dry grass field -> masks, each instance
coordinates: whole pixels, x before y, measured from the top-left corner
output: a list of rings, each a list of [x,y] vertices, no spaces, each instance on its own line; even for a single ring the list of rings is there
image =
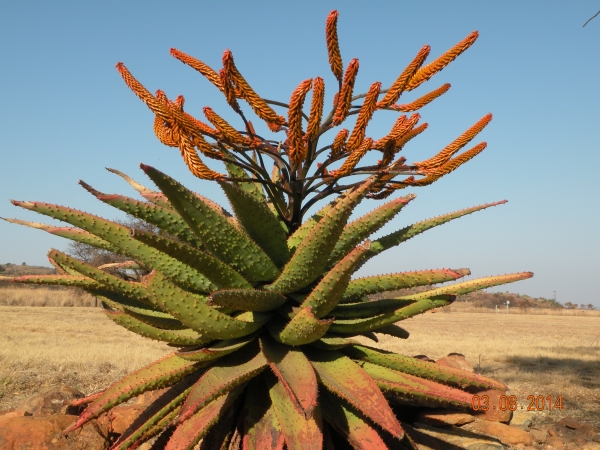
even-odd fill
[[[452,352],[462,353],[478,372],[495,377],[508,384],[512,394],[517,396],[519,404],[527,408],[529,395],[562,396],[564,409],[535,413],[539,420],[554,420],[568,415],[598,422],[600,415],[600,316],[591,312],[577,316],[565,315],[498,314],[460,311],[462,305],[453,305],[449,312],[427,313],[401,323],[412,335],[407,341],[381,336],[379,344],[367,343],[412,356],[423,353],[435,360]],[[87,394],[100,390],[123,375],[153,361],[171,350],[167,345],[147,340],[125,330],[106,319],[99,308],[89,308],[0,306],[0,410],[10,408],[28,396],[62,383],[74,386]]]

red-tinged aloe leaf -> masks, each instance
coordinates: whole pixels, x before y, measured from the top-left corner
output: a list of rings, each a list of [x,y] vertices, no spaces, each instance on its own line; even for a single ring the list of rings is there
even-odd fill
[[[13,282],[32,284],[69,286],[94,289],[104,288],[104,285],[84,276],[62,275],[24,275],[12,279]]]
[[[391,312],[379,315],[371,318],[347,320],[335,320],[329,330],[334,333],[345,334],[353,334],[363,333],[371,331],[377,331],[377,329],[414,316],[435,308],[446,306],[454,301],[455,295],[444,294],[433,297],[420,300]]]
[[[373,242],[370,250],[363,260],[362,264],[374,256],[407,240],[433,227],[441,225],[450,221],[483,209],[506,203],[506,199],[501,201],[461,210],[422,221],[409,226],[378,239]]]
[[[308,419],[293,406],[291,402],[284,386],[279,381],[270,388],[269,393],[273,406],[276,415],[284,437],[286,446],[288,450],[321,450],[323,442],[322,429],[322,421],[320,407],[315,409],[312,417]]]
[[[272,371],[273,371],[288,394],[293,403],[302,414],[308,419],[312,417],[315,408],[317,404],[317,379],[314,370],[312,366],[302,351],[280,344],[265,336],[260,338],[261,349],[267,360]]]
[[[323,415],[323,419],[336,429],[340,433],[346,437],[355,450],[389,450],[378,433],[367,421],[363,419],[362,414],[329,392],[324,391],[320,393],[321,399],[320,403]]]
[[[169,423],[173,420],[178,413],[193,384],[197,379],[199,375],[196,373],[188,376],[173,386],[150,404],[131,424],[121,435],[111,448],[111,450],[123,450],[131,448],[135,448],[161,431]]]
[[[113,407],[141,394],[146,391],[159,389],[173,384],[202,367],[201,363],[191,362],[178,357],[174,354],[170,354],[147,366],[132,373],[114,383],[101,394],[97,399],[93,401],[79,417],[77,421],[67,428],[63,433],[68,433],[78,428]]]
[[[355,246],[370,236],[378,230],[390,220],[406,205],[417,196],[413,194],[395,199],[384,204],[367,214],[348,224],[344,229],[337,242],[328,262],[328,266],[333,265]]]
[[[247,390],[244,407],[244,430],[242,446],[242,450],[283,450],[285,441],[275,410],[271,403],[267,387],[263,380],[256,379],[250,382]]]
[[[208,304],[212,306],[218,306],[230,308],[234,310],[251,311],[270,311],[281,306],[286,302],[286,298],[281,294],[275,292],[262,290],[250,289],[228,289],[213,292],[208,299]]]
[[[408,374],[435,381],[460,387],[471,386],[488,389],[496,389],[504,391],[508,388],[503,384],[490,378],[462,370],[448,367],[389,352],[360,345],[354,345],[343,348],[342,352],[352,358],[358,360],[365,361]]]
[[[204,247],[211,253],[236,270],[250,282],[271,281],[279,275],[279,271],[275,265],[259,246],[244,232],[232,225],[223,214],[216,212],[212,207],[172,178],[152,167],[143,164],[140,166],[168,198],[171,203],[197,237],[202,241]]]
[[[485,277],[461,282],[416,294],[399,297],[399,299],[417,300],[429,297],[448,294],[455,295],[463,295],[475,291],[495,286],[514,282],[533,277],[533,272],[523,272],[521,273],[517,273],[495,276]]]
[[[287,345],[297,346],[310,343],[324,336],[334,319],[320,320],[313,315],[311,306],[300,310],[287,324],[283,319],[277,317],[267,323],[267,329],[273,338],[277,341]]]
[[[135,333],[148,338],[181,346],[195,346],[214,340],[211,338],[207,338],[200,335],[196,332],[190,329],[180,330],[164,330],[153,326],[143,322],[126,312],[118,311],[112,311],[104,310],[105,315],[114,322]]]
[[[256,345],[252,345],[243,348],[218,360],[213,366],[206,371],[194,386],[183,406],[177,420],[178,424],[184,422],[210,402],[219,396],[234,389],[253,378],[265,369],[267,361]]]
[[[78,260],[58,250],[52,249],[48,254],[49,258],[62,265],[70,268],[104,285],[107,289],[115,291],[145,303],[150,303],[148,298],[149,294],[143,285],[140,283],[129,282],[99,269],[91,265]]]
[[[222,357],[239,349],[253,341],[256,337],[258,333],[253,333],[253,334],[240,338],[228,340],[224,340],[213,344],[208,347],[195,350],[182,350],[177,353],[178,356],[184,359],[197,362],[204,361],[211,361]]]
[[[167,444],[164,450],[191,450],[219,419],[232,404],[238,396],[243,390],[245,386],[238,386],[238,387],[216,398],[201,409],[185,422],[177,427]]]
[[[198,248],[202,248],[202,244],[191,231],[178,213],[172,209],[141,201],[117,194],[106,194],[96,190],[80,179],[79,184],[98,199],[110,205],[144,221],[155,225],[166,232],[179,238]]]
[[[29,227],[43,230],[51,234],[66,238],[78,242],[111,251],[115,251],[118,249],[108,242],[88,232],[81,229],[69,227],[60,227],[39,223],[7,218],[1,218],[8,222],[27,226]]]
[[[353,280],[349,283],[340,303],[351,303],[356,301],[365,296],[387,291],[394,291],[400,289],[446,282],[455,280],[466,275],[471,275],[469,269],[437,269],[435,270],[428,270],[397,273],[385,275],[365,277]]]
[[[366,241],[364,244],[356,247],[336,264],[322,279],[307,298],[302,302],[301,308],[311,307],[314,315],[318,318],[324,317],[337,305],[348,285],[357,265],[370,246],[370,241]]]
[[[289,261],[285,266],[280,275],[272,284],[265,287],[265,289],[283,293],[289,293],[304,287],[314,281],[325,269],[328,259],[354,208],[364,197],[372,185],[377,181],[378,177],[373,176],[355,190],[349,193],[332,208],[312,229],[298,247]]]
[[[403,373],[381,366],[366,362],[357,363],[368,373],[382,390],[399,394],[398,398],[410,401],[423,401],[427,404],[431,404],[431,402],[438,406],[446,406],[450,405],[462,407],[467,407],[471,406],[472,394],[467,392],[425,379]]]
[[[238,397],[232,406],[226,409],[216,423],[202,439],[201,443],[195,447],[199,450],[241,450],[241,446],[242,436],[240,431],[241,425],[241,420],[240,413],[242,409],[240,406],[240,398]]]
[[[173,209],[171,205],[163,194],[159,192],[150,189],[144,186],[133,179],[127,175],[115,169],[110,168],[106,168],[108,171],[116,174],[122,178],[131,186],[140,193],[140,195],[150,202],[162,207],[166,208]]]
[[[404,433],[389,405],[375,382],[360,366],[338,351],[307,351],[307,355],[313,366],[321,383],[329,390],[345,400],[398,439],[402,438]]]
[[[204,335],[217,339],[232,339],[248,335],[260,329],[271,316],[267,313],[245,313],[235,318],[229,316],[205,304],[205,298],[184,290],[169,281],[159,271],[153,271],[146,279],[146,286],[156,304],[171,314],[188,327]]]
[[[95,393],[88,396],[67,401],[64,402],[65,405],[74,406],[78,406],[85,405],[90,403],[100,396],[105,391],[102,391]]]

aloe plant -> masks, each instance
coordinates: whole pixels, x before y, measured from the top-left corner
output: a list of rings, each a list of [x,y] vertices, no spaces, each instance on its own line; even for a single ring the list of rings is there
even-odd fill
[[[384,449],[394,445],[414,446],[389,404],[470,408],[469,388],[506,390],[504,384],[483,376],[410,358],[359,343],[354,337],[376,338],[376,332],[406,339],[409,333],[396,322],[450,304],[458,295],[533,276],[528,272],[463,281],[400,297],[392,293],[401,289],[446,283],[470,274],[468,269],[425,270],[351,279],[355,271],[367,260],[431,228],[504,202],[491,203],[422,221],[370,242],[369,238],[416,197],[412,194],[394,199],[350,223],[353,210],[364,198],[383,199],[403,188],[431,184],[483,150],[485,142],[454,156],[491,121],[488,114],[434,157],[409,165],[398,154],[406,143],[425,129],[418,114],[399,116],[389,134],[377,140],[366,137],[366,127],[376,110],[414,112],[448,90],[447,84],[407,104],[397,104],[402,93],[417,88],[468,48],[477,38],[476,31],[428,65],[423,65],[430,47],[423,47],[387,90],[376,81],[365,95],[353,92],[359,61],[353,58],[344,72],[337,37],[337,11],[327,18],[326,37],[330,65],[338,85],[331,111],[324,117],[324,80],[319,77],[303,81],[294,91],[288,104],[263,99],[251,88],[235,66],[231,52],[225,51],[220,73],[181,51],[171,50],[172,55],[200,72],[223,93],[245,127],[240,132],[209,107],[203,109],[210,126],[183,111],[184,97],[170,101],[161,90],[152,96],[120,62],[117,67],[127,84],[155,114],[154,132],[163,144],[178,148],[188,168],[195,176],[217,182],[231,203],[232,213],[187,188],[163,172],[142,163],[141,168],[159,190],[152,190],[115,169],[107,169],[125,179],[145,200],[105,194],[82,182],[82,186],[98,199],[159,228],[159,233],[136,230],[72,208],[38,202],[12,201],[16,205],[62,221],[71,226],[56,227],[14,219],[5,219],[129,257],[120,267],[149,271],[140,282],[112,275],[108,266],[94,267],[54,249],[48,255],[59,275],[18,277],[16,282],[78,286],[102,300],[103,311],[110,320],[140,335],[168,343],[177,350],[77,403],[88,406],[66,434],[142,392],[167,389],[114,445],[114,449],[135,448],[160,432],[167,449],[191,449],[201,440],[202,448],[283,449],[333,449],[332,435],[342,436],[356,449]],[[244,100],[273,133],[285,133],[282,138],[269,139],[259,135],[238,102]],[[353,129],[340,129],[328,146],[318,146],[322,136],[357,114]],[[333,195],[334,199],[306,220],[302,219],[313,205]],[[203,157],[224,163],[227,173],[219,173],[205,164]],[[382,153],[376,164],[360,165],[369,152]],[[308,114],[303,112],[305,98],[312,88],[312,98]],[[369,295],[388,292],[387,298],[371,300]],[[287,109],[287,118],[278,115],[272,107]],[[274,162],[269,172],[265,160]]]

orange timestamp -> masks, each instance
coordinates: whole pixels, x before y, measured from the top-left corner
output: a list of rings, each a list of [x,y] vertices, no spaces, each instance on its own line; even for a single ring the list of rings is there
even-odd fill
[[[556,397],[539,395],[530,395],[526,397],[529,403],[526,408],[522,405],[518,405],[517,397],[513,395],[508,396],[503,395],[498,398],[498,405],[492,405],[489,396],[485,395],[479,396],[473,394],[471,402],[471,408],[475,411],[481,411],[496,410],[505,411],[507,410],[514,411],[518,409],[525,409],[528,411],[539,411],[546,410],[550,411],[556,409],[563,410],[563,401],[560,395]]]

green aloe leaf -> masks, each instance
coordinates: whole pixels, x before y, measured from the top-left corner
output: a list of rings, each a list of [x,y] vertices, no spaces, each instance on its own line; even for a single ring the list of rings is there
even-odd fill
[[[250,289],[229,289],[212,292],[208,300],[209,305],[225,307],[235,310],[250,311],[271,311],[281,306],[286,302],[286,298],[281,294],[270,291]]]
[[[207,339],[196,332],[192,330],[164,330],[150,325],[125,312],[119,311],[111,311],[105,310],[104,312],[107,317],[116,323],[133,332],[140,335],[151,339],[174,344],[181,346],[192,346],[201,344],[207,342]],[[213,341],[209,337],[208,341]]]
[[[398,198],[384,204],[347,225],[340,236],[331,255],[327,265],[332,266],[350,250],[373,234],[399,213],[401,209],[417,196],[413,194],[407,196]]]
[[[363,265],[369,259],[376,255],[405,241],[427,230],[472,213],[478,211],[491,207],[506,203],[506,199],[501,201],[482,205],[457,211],[422,221],[399,230],[374,241],[370,251],[363,261]]]
[[[266,202],[266,199],[262,185],[258,182],[242,182],[234,181],[233,184],[237,186],[246,193],[251,196],[257,201],[262,202]],[[229,175],[232,178],[237,178],[248,179],[252,177],[241,167],[235,164],[225,161],[225,165]],[[224,151],[226,155],[231,157],[230,152]]]
[[[2,219],[8,222],[18,224],[45,231],[51,234],[58,236],[98,248],[114,252],[118,252],[117,248],[108,242],[82,229],[69,227],[58,227],[40,223],[26,221],[15,219],[4,218]]]
[[[317,223],[298,247],[290,260],[285,266],[279,278],[265,288],[276,292],[287,293],[303,288],[316,279],[323,271],[331,253],[353,209],[364,197],[372,185],[376,182],[377,178],[372,177],[355,190],[349,194],[328,212],[326,216]]]
[[[276,278],[279,272],[276,266],[252,239],[232,225],[223,214],[219,213],[212,207],[172,178],[150,166],[141,165],[142,169],[157,185],[167,197],[173,206],[200,240],[208,251],[239,272],[250,282],[270,281]]]
[[[495,286],[509,283],[533,277],[533,272],[523,272],[519,273],[485,277],[461,282],[416,294],[399,297],[399,299],[412,300],[418,300],[432,296],[447,295],[462,295],[479,290]]]
[[[150,202],[159,206],[170,209],[173,209],[167,198],[160,192],[154,191],[144,186],[133,179],[127,175],[115,169],[107,168],[105,169],[109,171],[116,174],[122,178],[139,193],[143,197]]]
[[[357,265],[368,250],[370,245],[370,241],[366,241],[364,245],[357,246],[331,269],[327,273],[304,301],[301,306],[301,308],[311,307],[314,314],[317,318],[321,318],[325,316],[336,307],[348,285]]]
[[[117,248],[118,253],[127,255],[146,266],[159,269],[174,281],[192,289],[202,292],[211,292],[215,287],[209,280],[195,270],[171,257],[158,251],[151,247],[141,243],[130,236],[130,230],[126,227],[84,212],[56,205],[39,202],[24,202],[12,201],[16,205],[61,220],[83,229],[109,242]]]
[[[335,320],[329,330],[334,333],[347,334],[356,334],[371,331],[377,331],[377,329],[414,316],[425,312],[431,309],[449,305],[455,299],[455,295],[440,295],[417,301],[407,306],[404,306],[394,311],[379,315],[374,317],[363,319]]]
[[[316,213],[307,220],[288,238],[287,243],[288,247],[293,254],[298,247],[304,240],[315,226],[326,216],[337,202],[339,200],[334,200],[322,208]]]
[[[277,341],[288,345],[297,346],[310,343],[324,336],[334,319],[320,320],[313,314],[311,306],[302,309],[287,323],[280,318],[276,318],[267,323],[267,329],[273,338]]]
[[[345,292],[340,303],[351,303],[357,301],[365,296],[387,291],[391,291],[418,286],[428,285],[452,281],[470,274],[469,269],[436,269],[434,270],[427,270],[396,273],[385,275],[365,277],[352,280],[349,284]]]
[[[176,241],[170,238],[141,230],[132,230],[131,234],[133,238],[167,255],[192,268],[205,277],[212,283],[220,289],[229,288],[248,288],[252,286],[237,272],[231,267],[212,255],[184,243]]]
[[[290,252],[287,246],[287,236],[278,218],[272,214],[264,199],[259,201],[252,195],[233,184],[225,182],[219,182],[231,204],[236,216],[250,237],[253,239],[278,267],[282,266],[290,259]]]
[[[149,303],[149,294],[141,283],[129,282],[92,266],[57,250],[53,249],[48,254],[49,258],[64,266],[68,267],[78,272],[83,275],[92,279],[105,286],[106,288],[125,295],[144,303]]]
[[[51,285],[55,285],[77,287],[93,289],[103,288],[104,285],[84,276],[64,275],[25,275],[12,279],[16,282],[30,284]]]
[[[190,230],[185,222],[177,212],[173,209],[146,202],[140,201],[124,196],[116,194],[106,194],[96,190],[86,183],[80,180],[79,184],[101,201],[110,205],[133,216],[155,225],[168,234],[176,236],[186,242],[198,248],[202,248],[202,244]]]
[[[235,339],[221,341],[214,343],[209,346],[198,349],[190,350],[181,350],[176,354],[180,357],[187,360],[199,362],[210,361],[216,360],[241,348],[253,341],[256,337],[256,333],[250,335]]]
[[[271,316],[266,313],[252,313],[234,318],[207,305],[206,298],[183,290],[168,280],[157,270],[146,277],[147,288],[156,303],[171,314],[188,327],[204,335],[217,339],[233,339],[248,335],[260,329]]]
[[[411,375],[460,387],[465,386],[472,386],[476,388],[506,390],[506,386],[498,381],[471,372],[443,366],[390,352],[361,345],[354,345],[343,348],[342,352],[352,358],[358,360],[365,361]]]

